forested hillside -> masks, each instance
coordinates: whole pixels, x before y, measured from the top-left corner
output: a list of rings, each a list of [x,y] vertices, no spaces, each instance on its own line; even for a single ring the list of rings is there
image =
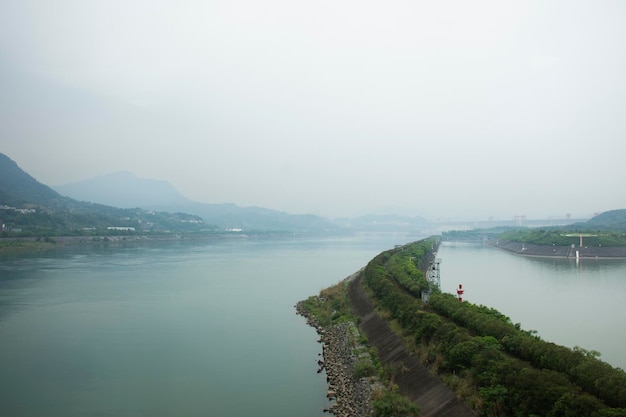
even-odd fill
[[[620,230],[626,232],[626,209],[620,209],[616,210],[611,210],[600,214],[592,218],[585,223],[589,228],[593,228],[607,230]]]
[[[201,217],[182,213],[157,212],[140,209],[122,209],[104,205],[81,202],[62,196],[47,186],[38,181],[24,171],[13,161],[0,153],[0,235],[4,237],[32,237],[67,235],[116,234],[128,234],[153,232],[210,230],[211,226],[206,225]]]
[[[0,204],[10,206],[20,207],[26,204],[36,204],[56,205],[68,201],[49,187],[39,182],[24,171],[18,167],[16,163],[5,155],[0,153]]]

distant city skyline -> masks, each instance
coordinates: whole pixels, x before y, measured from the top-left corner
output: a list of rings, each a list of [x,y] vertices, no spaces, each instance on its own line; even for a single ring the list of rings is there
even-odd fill
[[[188,199],[201,202],[259,206],[296,214],[305,213],[334,217],[390,212],[427,218],[510,219],[522,214],[530,218],[583,217],[626,206],[623,190],[626,120],[622,114],[626,104],[625,2],[606,1],[466,2],[462,1],[369,3],[357,1],[301,3],[278,0],[189,1],[149,0],[92,2],[25,0],[4,4],[0,24],[0,150],[44,184],[59,185],[120,171],[129,171],[139,177],[166,180]]]

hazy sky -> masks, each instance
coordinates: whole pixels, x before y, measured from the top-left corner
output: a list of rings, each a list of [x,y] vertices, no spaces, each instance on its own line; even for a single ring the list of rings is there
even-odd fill
[[[75,0],[0,0],[0,150],[40,181],[53,186],[127,169],[140,177],[166,179],[188,198],[205,202],[256,205],[296,213],[309,212],[333,217],[385,210],[437,218],[462,217],[509,219],[518,214],[534,217],[584,216],[626,205],[626,1],[610,1],[347,1]]]

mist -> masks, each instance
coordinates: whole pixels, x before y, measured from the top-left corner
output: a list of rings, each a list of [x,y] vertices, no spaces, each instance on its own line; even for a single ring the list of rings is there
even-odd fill
[[[358,2],[354,1],[301,3],[282,1],[58,1],[24,0],[4,2],[0,21],[0,149],[42,183],[58,185],[117,171],[132,171],[136,176],[168,180],[186,197],[201,202],[260,206],[295,213],[310,213],[333,217],[379,212],[399,212],[432,218],[488,218],[589,216],[597,212],[626,207],[626,196],[620,192],[626,172],[622,159],[626,124],[622,114],[626,106],[625,3],[614,1],[548,2]]]

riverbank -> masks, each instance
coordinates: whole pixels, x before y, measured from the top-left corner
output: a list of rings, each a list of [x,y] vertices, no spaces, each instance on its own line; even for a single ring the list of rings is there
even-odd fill
[[[376,309],[362,287],[361,276],[349,284],[349,297],[357,315],[361,318],[359,327],[366,335],[371,345],[377,349],[380,359],[392,372],[392,379],[399,388],[399,392],[419,406],[421,416],[428,417],[474,417],[475,414],[468,405],[458,398],[456,394],[424,365],[420,361],[418,356],[408,350],[402,337],[392,330],[388,322],[377,313]]]
[[[513,241],[497,240],[487,241],[487,245],[519,255],[533,257],[559,258],[574,259],[626,259],[626,247],[583,246],[575,245],[564,246],[548,245],[539,245]]]
[[[319,372],[326,371],[328,384],[328,398],[334,401],[324,410],[340,417],[380,415],[442,417],[474,417],[474,412],[457,395],[425,366],[421,363],[417,356],[408,350],[402,337],[394,332],[384,318],[380,316],[362,286],[364,268],[333,287],[323,290],[319,295],[300,302],[296,306],[296,311],[307,319],[307,323],[316,329],[322,349]],[[437,244],[433,244],[423,255],[422,269],[426,270],[429,264],[436,256]],[[394,251],[402,251],[401,246]],[[351,315],[347,321],[345,314]]]
[[[29,252],[37,252],[56,249],[61,247],[84,246],[119,245],[130,244],[141,244],[153,242],[178,241],[187,240],[185,241],[216,239],[246,238],[250,236],[244,234],[222,233],[211,233],[209,234],[159,234],[137,235],[123,235],[73,236],[31,237],[8,237],[0,238],[0,254],[20,253]]]
[[[338,417],[367,416],[371,415],[373,410],[371,398],[373,391],[379,383],[370,375],[361,376],[358,369],[361,364],[370,361],[369,353],[366,347],[359,342],[361,336],[354,322],[346,321],[337,324],[325,325],[304,306],[305,301],[300,301],[295,306],[297,314],[302,315],[307,320],[307,324],[314,328],[320,337],[319,342],[322,346],[322,359],[317,361],[319,366],[318,373],[326,372],[328,385],[327,395],[329,406],[322,411],[331,413]],[[310,297],[306,302],[321,304],[328,302],[323,296]],[[340,285],[346,285],[358,275],[358,272],[345,279]]]

